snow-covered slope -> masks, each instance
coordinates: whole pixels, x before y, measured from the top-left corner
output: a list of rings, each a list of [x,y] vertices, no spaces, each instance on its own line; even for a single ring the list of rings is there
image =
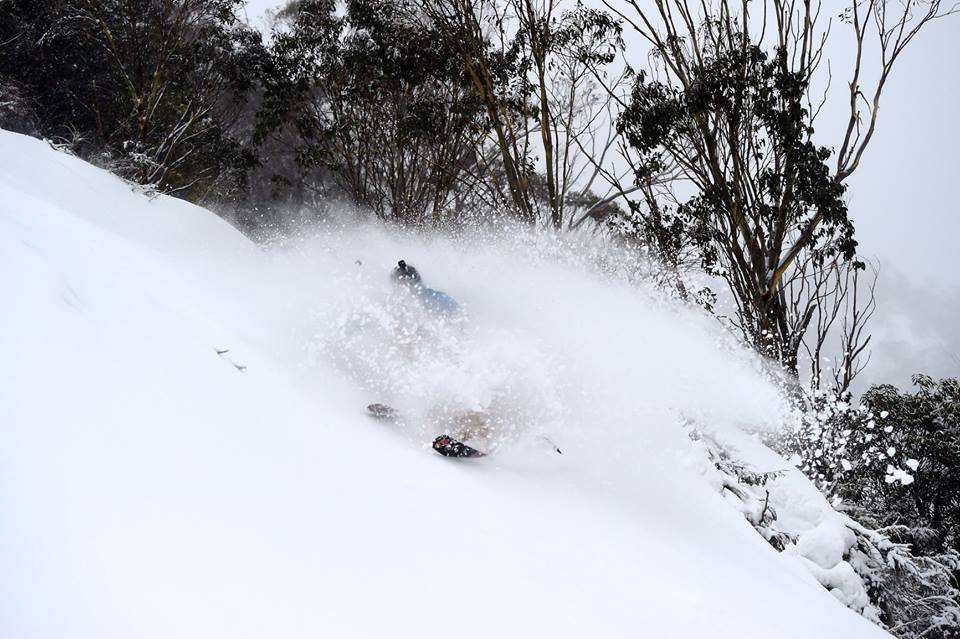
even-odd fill
[[[816,582],[796,558],[776,552],[718,492],[706,460],[681,426],[689,418],[738,444],[768,469],[783,464],[739,429],[775,427],[781,405],[756,362],[727,341],[712,324],[596,267],[587,247],[570,250],[551,240],[516,237],[495,241],[424,240],[361,225],[319,233],[264,251],[210,212],[176,200],[143,196],[118,179],[34,140],[0,131],[0,495],[0,634],[4,639],[150,637],[885,637]],[[428,451],[430,409],[439,403],[497,413],[507,425],[499,451],[481,463],[449,461]],[[467,308],[468,319],[444,323],[419,314],[391,291],[384,275],[399,256],[418,264],[428,283],[451,293]],[[826,503],[794,474],[779,511],[811,528],[825,519]],[[402,406],[412,419],[398,428],[366,418],[361,407],[378,399]],[[544,447],[537,435],[546,433],[564,449],[561,457]]]

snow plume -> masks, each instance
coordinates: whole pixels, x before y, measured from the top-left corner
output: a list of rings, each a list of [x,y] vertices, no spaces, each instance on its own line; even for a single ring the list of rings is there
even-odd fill
[[[777,388],[768,379],[761,362],[696,307],[678,305],[650,283],[651,267],[635,252],[589,235],[554,234],[510,225],[498,230],[427,237],[371,224],[351,224],[306,232],[271,244],[272,258],[309,283],[316,294],[308,318],[309,365],[320,368],[331,363],[367,390],[370,398],[424,415],[439,406],[454,411],[483,411],[510,429],[576,440],[579,447],[595,441],[598,455],[613,448],[627,456],[650,446],[678,447],[685,437],[681,423],[694,417],[715,429],[745,427],[754,430],[773,429],[783,422],[784,406]],[[452,316],[436,315],[390,281],[389,274],[400,258],[417,267],[426,286],[444,291],[459,301],[463,312]]]

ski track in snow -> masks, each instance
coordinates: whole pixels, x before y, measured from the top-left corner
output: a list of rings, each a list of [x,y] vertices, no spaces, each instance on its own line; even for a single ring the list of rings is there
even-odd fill
[[[774,551],[708,481],[709,464],[681,426],[689,418],[734,443],[764,469],[787,465],[743,431],[777,428],[783,409],[760,364],[694,311],[677,308],[608,268],[621,258],[604,254],[586,237],[575,247],[506,230],[500,240],[423,238],[366,225],[319,230],[262,249],[209,212],[172,198],[147,198],[117,178],[28,138],[0,131],[0,293],[7,304],[0,332],[0,632],[5,639],[159,637],[845,637],[885,636],[820,586],[795,558]],[[438,410],[482,410],[496,419],[498,450],[484,461],[455,462],[429,452]],[[399,257],[417,266],[428,285],[453,295],[467,309],[464,318],[440,322],[394,291],[386,274]],[[826,505],[813,488],[794,473],[778,510],[800,529],[821,525]],[[395,426],[368,418],[362,407],[379,400],[402,408],[405,423]],[[546,434],[565,451],[556,456],[538,438]]]

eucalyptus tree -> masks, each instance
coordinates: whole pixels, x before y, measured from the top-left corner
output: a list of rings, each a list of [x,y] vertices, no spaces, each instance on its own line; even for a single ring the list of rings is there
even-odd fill
[[[857,0],[840,15],[840,29],[824,16],[825,6],[813,0],[768,0],[762,3],[719,1],[714,3],[662,0],[647,2],[606,3],[650,49],[644,64],[637,67],[631,95],[618,121],[643,199],[632,203],[631,225],[666,251],[690,256],[704,271],[724,281],[736,306],[731,321],[758,350],[782,363],[795,377],[798,373],[798,355],[811,322],[828,292],[824,287],[810,288],[810,281],[833,282],[822,276],[822,268],[861,269],[845,197],[849,177],[856,171],[876,131],[880,102],[898,59],[925,26],[955,10],[937,0],[897,2]],[[849,79],[845,97],[846,126],[834,147],[814,139],[814,124],[828,94],[817,92],[828,39],[838,30],[852,40],[853,60],[832,63],[833,74],[847,66]],[[664,187],[663,175],[673,176]],[[843,357],[857,351],[856,343]]]

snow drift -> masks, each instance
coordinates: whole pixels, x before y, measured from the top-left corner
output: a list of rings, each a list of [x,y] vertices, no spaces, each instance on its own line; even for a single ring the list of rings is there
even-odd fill
[[[781,518],[802,535],[795,547],[778,554],[722,496],[705,455],[683,426],[693,420],[765,470],[787,467],[748,433],[778,427],[783,409],[760,364],[694,311],[673,306],[623,272],[620,256],[605,254],[589,241],[505,232],[498,238],[426,239],[365,225],[324,228],[263,249],[207,211],[174,199],[148,197],[113,176],[28,138],[0,131],[0,294],[5,302],[0,337],[0,635],[11,639],[49,637],[636,637],[871,637],[885,634],[843,604],[863,609],[857,576],[845,573],[843,537],[819,493],[793,470],[771,492]],[[497,454],[481,462],[455,463],[430,452],[431,410],[437,405],[498,415]],[[453,294],[467,311],[449,322],[428,316],[398,296],[385,275],[399,257],[416,264],[430,285]],[[387,400],[406,411],[406,425],[395,428],[365,417],[363,405]],[[811,561],[830,575],[833,595],[803,565]],[[563,448],[562,457],[541,446],[544,433]]]

